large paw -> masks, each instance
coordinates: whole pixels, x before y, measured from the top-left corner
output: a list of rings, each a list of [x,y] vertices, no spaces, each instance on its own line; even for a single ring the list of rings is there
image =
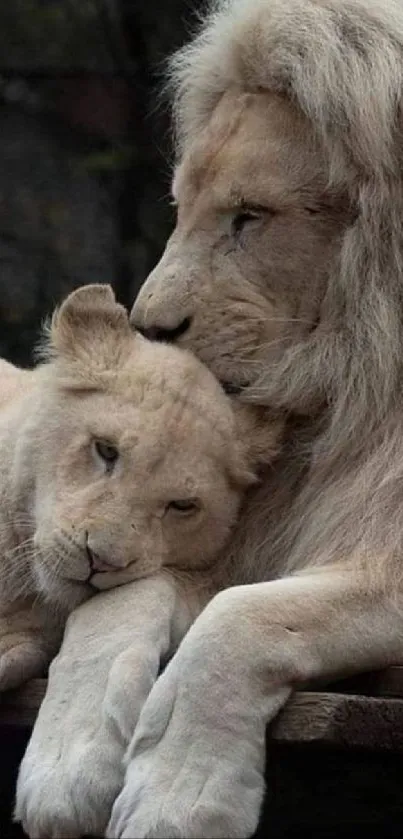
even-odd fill
[[[264,789],[264,724],[260,734],[243,732],[242,707],[238,706],[240,727],[234,727],[230,696],[222,701],[212,685],[212,701],[204,708],[203,695],[208,695],[208,686],[203,679],[203,664],[198,678],[187,680],[187,673],[176,667],[175,658],[155,686],[143,710],[128,755],[128,764],[124,788],[115,802],[106,835],[110,839],[124,838],[149,839],[201,839],[248,838],[256,830]],[[226,680],[224,675],[218,680],[218,687]]]
[[[94,680],[91,666],[78,669],[74,676],[62,656],[52,664],[47,694],[41,707],[32,737],[21,765],[17,788],[16,816],[30,837],[60,837],[103,836],[109,819],[113,802],[122,787],[124,779],[123,756],[134,731],[142,705],[151,687],[147,666],[149,658],[138,644],[130,647],[117,656],[106,676]]]
[[[15,816],[31,839],[61,839],[65,837],[71,839],[85,835],[102,836],[108,822],[113,802],[122,786],[124,774],[122,763],[123,746],[103,726],[92,737],[76,737],[74,743],[58,738],[59,748],[52,748],[52,737],[50,733],[47,751],[38,751],[35,740],[30,743],[22,763],[18,780]]]
[[[0,692],[15,688],[32,678],[42,675],[45,671],[48,663],[48,652],[35,637],[23,633],[11,632],[0,636]]]
[[[246,839],[253,834],[256,828],[264,789],[262,776],[254,771],[250,772],[242,763],[242,750],[229,758],[213,754],[200,743],[189,749],[183,744],[182,763],[171,759],[168,752],[162,748],[152,754],[134,759],[127,777],[125,787],[115,803],[106,835],[110,839],[118,837],[125,839],[234,839]]]

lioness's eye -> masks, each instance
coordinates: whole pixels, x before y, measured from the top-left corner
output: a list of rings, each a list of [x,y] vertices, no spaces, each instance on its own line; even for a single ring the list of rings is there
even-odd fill
[[[179,500],[174,500],[168,503],[167,508],[166,506],[167,511],[171,510],[184,515],[190,515],[195,513],[199,510],[199,506],[195,499],[177,499]]]
[[[266,212],[266,209],[262,207],[244,207],[234,216],[232,223],[232,231],[234,236],[238,236],[247,224],[256,221],[261,220]]]
[[[105,464],[108,470],[112,470],[111,469],[119,458],[119,452],[115,446],[107,442],[100,440],[96,440],[94,443],[94,447],[97,455]]]

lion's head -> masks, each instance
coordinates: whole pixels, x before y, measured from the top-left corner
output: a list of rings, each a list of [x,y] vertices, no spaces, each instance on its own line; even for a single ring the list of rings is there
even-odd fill
[[[180,343],[190,345],[221,379],[237,389],[258,380],[262,362],[277,357],[288,346],[309,336],[317,326],[330,268],[334,262],[346,224],[346,196],[340,191],[327,191],[327,168],[324,156],[313,139],[309,124],[284,98],[272,93],[246,93],[236,89],[224,93],[205,127],[187,141],[173,181],[173,194],[178,206],[177,226],[161,261],[141,291],[133,312],[134,323],[153,337],[169,339],[171,331]]]
[[[403,335],[401,298],[403,285],[401,108],[403,75],[403,30],[401,4],[388,0],[375,3],[361,0],[218,0],[197,38],[175,58],[172,71],[178,144],[173,193],[178,208],[177,225],[160,262],[143,287],[133,308],[132,323],[151,337],[190,346],[232,390],[244,390],[244,398],[308,417],[330,405],[333,411],[334,440],[360,442],[394,400],[397,379],[401,376]]]
[[[270,432],[255,411],[232,411],[231,401],[207,368],[189,353],[147,341],[130,329],[128,316],[108,286],[88,286],[71,294],[53,317],[46,353],[49,359],[36,371],[37,383],[32,396],[32,411],[26,420],[21,434],[15,474],[25,481],[35,523],[33,569],[39,591],[56,601],[70,607],[92,592],[153,573],[163,566],[189,569],[206,567],[224,544],[236,518],[244,490],[254,481],[256,465],[275,451],[281,423],[274,423]]]

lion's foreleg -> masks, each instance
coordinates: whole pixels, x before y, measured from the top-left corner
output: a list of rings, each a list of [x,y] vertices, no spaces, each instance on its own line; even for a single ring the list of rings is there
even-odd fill
[[[193,620],[195,604],[190,609],[175,581],[162,575],[137,581],[98,595],[81,606],[70,616],[60,652],[50,667],[48,687],[20,772],[17,790],[16,816],[29,836],[62,836],[103,835],[114,799],[121,787],[124,778],[123,757],[142,708],[163,664]]]
[[[143,709],[129,752],[130,760],[122,793],[116,801],[107,835],[111,837],[247,837],[255,831],[264,790],[265,736],[267,722],[274,717],[297,686],[319,678],[330,678],[369,668],[385,666],[403,657],[403,611],[396,592],[388,592],[384,579],[370,580],[362,563],[346,563],[336,567],[319,569],[281,580],[226,590],[215,597],[189,631],[177,653],[153,689]]]

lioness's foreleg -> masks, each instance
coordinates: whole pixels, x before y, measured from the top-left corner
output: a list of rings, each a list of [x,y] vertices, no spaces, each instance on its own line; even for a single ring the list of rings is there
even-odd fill
[[[56,654],[62,638],[62,631],[57,618],[50,615],[44,606],[24,599],[7,607],[0,607],[0,691],[6,690],[17,687],[31,678],[43,676],[52,658]]]
[[[128,755],[129,762],[123,790],[115,803],[107,833],[107,837],[209,837],[249,837],[257,826],[264,790],[265,736],[267,722],[273,718],[297,686],[318,678],[330,678],[369,668],[383,667],[403,657],[403,601],[393,592],[388,593],[384,580],[369,580],[364,567],[352,563],[317,570],[277,581],[229,589],[217,595],[190,629],[177,652],[153,689],[142,711]]]
[[[60,653],[50,667],[48,689],[20,770],[17,788],[16,816],[30,837],[104,835],[113,802],[123,783],[124,771],[122,760],[142,707],[157,677],[164,660],[175,648],[204,603],[197,607],[197,596],[190,605],[173,578],[163,575],[137,581],[98,595],[74,611],[69,619]]]

